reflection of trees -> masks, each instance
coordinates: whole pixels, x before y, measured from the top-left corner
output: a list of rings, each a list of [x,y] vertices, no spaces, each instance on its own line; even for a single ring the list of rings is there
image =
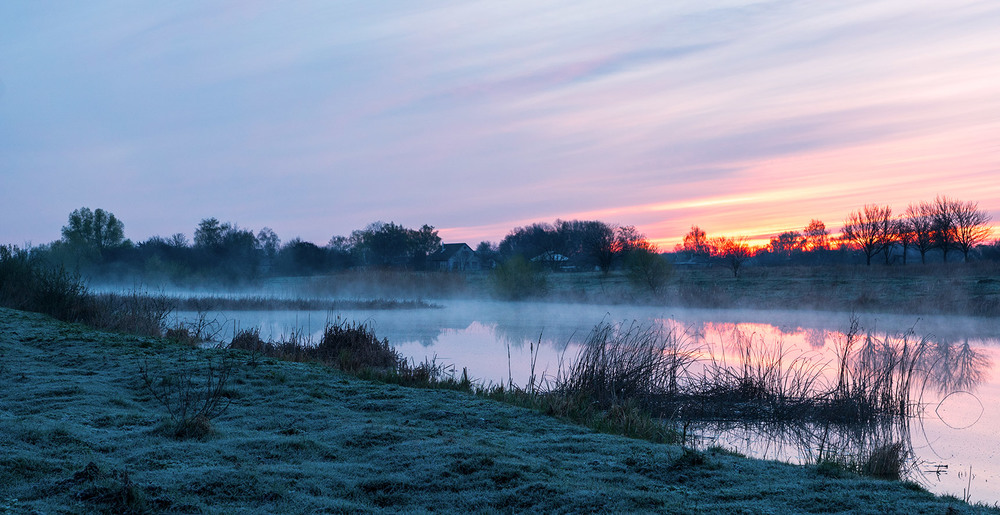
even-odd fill
[[[944,341],[933,342],[928,349],[925,367],[929,372],[929,382],[937,387],[940,393],[947,393],[959,390],[974,390],[985,378],[985,374],[992,366],[992,360],[986,355],[972,347],[966,337],[961,343]]]
[[[833,462],[859,472],[878,475],[876,462],[888,450],[903,460],[898,472],[902,478],[911,478],[919,469],[913,449],[909,418],[889,417],[873,423],[861,424],[820,424],[773,421],[713,423],[697,425],[695,431],[702,434],[712,434],[721,436],[701,439],[704,442],[735,446],[737,451],[762,459],[773,459],[790,462],[809,463]]]
[[[813,349],[820,349],[824,347],[826,342],[827,332],[822,329],[809,328],[804,330],[805,340]]]

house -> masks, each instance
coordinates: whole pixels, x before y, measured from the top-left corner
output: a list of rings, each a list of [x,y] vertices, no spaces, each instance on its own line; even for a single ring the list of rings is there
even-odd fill
[[[550,250],[531,259],[531,262],[544,266],[553,270],[560,270],[567,271],[573,268],[569,263],[571,258]]]
[[[445,271],[477,271],[482,269],[482,263],[480,258],[470,246],[465,243],[446,243],[436,252],[427,257],[429,268]]]

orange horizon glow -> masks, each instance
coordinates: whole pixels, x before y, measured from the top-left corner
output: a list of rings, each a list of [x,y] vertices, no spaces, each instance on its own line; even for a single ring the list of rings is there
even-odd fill
[[[516,227],[562,219],[598,220],[623,225],[633,225],[662,251],[672,251],[694,224],[698,226],[709,236],[746,237],[752,246],[765,247],[772,237],[787,231],[802,231],[812,218],[824,222],[831,238],[839,235],[847,215],[867,204],[891,205],[894,216],[901,214],[908,204],[931,201],[940,194],[958,200],[978,202],[979,207],[991,215],[993,224],[1000,222],[1000,175],[997,158],[983,149],[991,144],[988,135],[973,131],[960,131],[946,134],[920,134],[907,138],[857,145],[844,149],[802,153],[768,161],[729,163],[741,172],[730,184],[721,185],[718,192],[694,192],[688,197],[670,201],[614,207],[555,215],[548,218],[524,218],[510,223],[468,227],[441,228],[439,232],[445,240],[487,240],[497,242]],[[943,169],[962,170],[951,181]],[[998,237],[996,226],[991,224],[991,240]]]

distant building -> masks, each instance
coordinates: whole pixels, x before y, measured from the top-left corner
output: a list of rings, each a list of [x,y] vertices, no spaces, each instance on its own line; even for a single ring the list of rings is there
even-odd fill
[[[450,243],[443,244],[440,250],[427,257],[429,268],[445,271],[477,271],[483,268],[481,259],[471,247],[465,243]]]
[[[553,270],[559,270],[568,271],[576,268],[570,265],[570,258],[564,255],[552,251],[548,251],[531,259],[531,262],[544,266]]]

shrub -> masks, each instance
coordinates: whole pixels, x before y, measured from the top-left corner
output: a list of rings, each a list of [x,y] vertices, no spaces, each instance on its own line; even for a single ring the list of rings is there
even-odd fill
[[[378,339],[372,330],[365,324],[339,320],[335,323],[328,324],[318,345],[311,345],[304,342],[294,333],[290,339],[277,342],[265,341],[260,338],[258,329],[242,330],[236,334],[229,345],[230,349],[239,349],[274,357],[296,361],[315,361],[354,373],[370,370],[392,373],[410,369],[402,358],[389,343],[387,339]],[[427,371],[418,366],[410,371],[423,374]]]
[[[63,268],[50,266],[29,251],[12,246],[0,246],[0,305],[16,309],[46,314],[67,322],[80,322],[96,328],[157,337],[162,334],[166,317],[171,310],[170,305],[164,297],[144,295],[137,292],[125,295],[113,294],[93,295],[79,275],[70,273]]]
[[[628,254],[625,261],[626,275],[630,284],[638,288],[647,289],[654,295],[662,291],[673,272],[672,267],[665,257],[648,249],[636,249]]]
[[[544,272],[527,261],[523,256],[517,255],[497,266],[492,275],[492,280],[497,296],[509,300],[519,300],[534,296],[540,296],[547,292],[547,281]]]
[[[228,356],[224,355],[217,361],[209,357],[205,358],[204,369],[186,359],[180,369],[170,372],[154,372],[146,362],[139,366],[140,377],[145,388],[166,410],[171,421],[168,431],[177,438],[203,438],[212,431],[211,420],[225,412],[230,403],[225,390],[233,365]]]
[[[315,349],[315,353],[320,360],[329,363],[334,363],[342,370],[355,372],[365,369],[379,369],[388,370],[397,368],[402,359],[385,338],[379,340],[374,333],[366,324],[339,321],[336,323],[328,324],[319,343]]]
[[[10,308],[47,314],[64,321],[76,322],[85,321],[93,316],[95,307],[84,283],[78,275],[68,273],[64,268],[48,266],[26,249],[20,249],[14,246],[0,246],[0,304]]]

